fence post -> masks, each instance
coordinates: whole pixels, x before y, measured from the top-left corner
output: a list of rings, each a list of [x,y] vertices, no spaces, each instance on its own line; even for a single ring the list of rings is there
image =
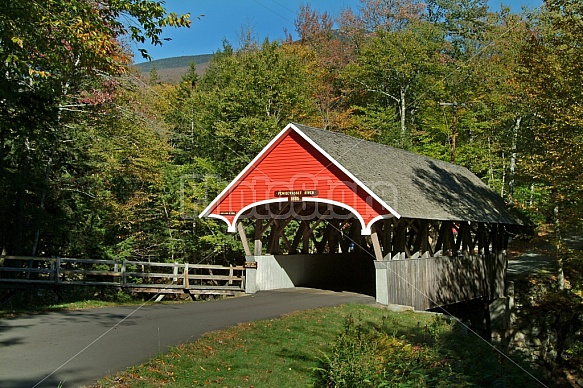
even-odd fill
[[[55,262],[56,264],[56,259],[50,261],[50,269],[51,271],[49,275],[49,281],[55,282],[55,277],[56,267]]]
[[[175,275],[172,279],[173,284],[178,282],[178,264],[175,260],[173,268],[173,275]]]
[[[232,263],[231,265],[230,263],[229,278],[228,284],[231,285],[233,284],[233,275],[234,275]]]
[[[188,262],[186,262],[185,264],[184,262],[183,279],[183,287],[186,289],[190,288],[189,287],[189,277],[188,279],[189,273]]]
[[[121,286],[124,287],[126,286],[126,273],[125,275],[126,269],[126,259],[122,260],[121,273]]]
[[[55,266],[55,275],[54,273],[55,279],[54,278],[55,284],[59,284],[60,282],[60,273],[61,259],[60,257],[56,257]]]
[[[119,272],[119,266],[117,262],[117,260],[116,259],[113,268],[114,275],[113,276],[113,281],[115,281],[119,278],[115,275]],[[121,285],[121,279],[119,279],[120,283]]]

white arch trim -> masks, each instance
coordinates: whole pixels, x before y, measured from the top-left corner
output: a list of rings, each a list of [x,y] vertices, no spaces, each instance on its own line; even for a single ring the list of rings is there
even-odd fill
[[[231,224],[230,224],[229,220],[225,217],[221,215],[214,214],[210,214],[209,213],[208,218],[212,218],[221,220],[225,222],[230,227]]]
[[[372,231],[372,227],[374,223],[380,220],[385,219],[389,219],[394,217],[394,215],[392,214],[383,214],[385,215],[380,215],[374,218],[369,222],[367,226],[368,230]]]
[[[329,204],[343,208],[351,212],[359,221],[361,225],[361,235],[371,235],[371,229],[366,224],[362,215],[349,205],[333,200],[322,198],[312,197],[303,198],[304,202],[313,202]],[[232,223],[228,221],[225,217],[212,214],[209,217],[220,219],[226,222],[228,226],[228,232],[232,233],[236,233],[236,224],[242,214],[253,207],[273,203],[287,203],[289,199],[281,197],[283,198],[277,198],[264,200],[253,203],[246,206],[236,213]]]

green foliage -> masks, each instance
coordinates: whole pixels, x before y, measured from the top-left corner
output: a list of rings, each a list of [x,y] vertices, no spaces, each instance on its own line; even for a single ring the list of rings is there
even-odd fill
[[[567,257],[565,264],[565,274],[569,281],[571,286],[572,291],[579,297],[583,300],[583,248],[578,250],[568,250],[564,253]]]
[[[583,218],[581,210],[583,206],[582,176],[579,172],[583,169],[583,159],[581,155],[583,151],[583,111],[581,107],[582,86],[580,80],[583,75],[583,56],[581,48],[583,41],[583,31],[581,24],[583,17],[583,7],[579,1],[552,0],[546,3],[537,26],[537,34],[532,34],[527,45],[521,53],[521,81],[529,93],[531,105],[536,112],[538,120],[532,127],[533,137],[533,151],[527,155],[527,172],[539,182],[549,188],[551,208],[558,207],[561,221],[580,225]]]
[[[358,52],[356,61],[345,68],[344,75],[345,83],[350,87],[352,104],[362,108],[355,111],[359,117],[363,113],[373,113],[369,127],[381,132],[377,139],[393,140],[389,144],[409,149],[411,129],[414,119],[409,112],[421,110],[426,95],[431,95],[436,86],[435,79],[439,77],[437,61],[442,42],[439,31],[427,23],[418,21],[409,24],[405,29],[385,31],[379,28],[375,33]],[[374,125],[379,113],[384,115],[384,120],[390,115],[395,115],[384,127],[379,128]],[[358,122],[363,123],[362,117]],[[388,113],[382,113],[385,109]]]
[[[163,26],[189,26],[188,16],[167,15],[162,4],[140,0],[74,1],[49,0],[41,2],[24,0],[6,4],[0,11],[0,99],[0,192],[3,199],[0,209],[0,246],[5,253],[20,255],[59,255],[87,247],[83,254],[91,255],[102,249],[105,228],[98,220],[110,210],[97,207],[86,198],[97,198],[92,186],[94,174],[99,167],[90,150],[96,139],[91,137],[97,120],[102,128],[107,121],[102,108],[113,102],[119,83],[115,78],[126,71],[130,57],[123,51],[119,40],[127,33],[138,42],[160,43]],[[133,18],[136,22],[128,28],[119,20],[125,17]],[[85,233],[97,232],[93,239]],[[118,188],[126,181],[118,180]]]
[[[205,74],[187,94],[183,88],[175,110],[169,114],[167,120],[175,125],[176,147],[184,155],[206,160],[214,165],[215,172],[226,179],[230,179],[250,161],[284,125],[291,121],[303,121],[312,111],[309,96],[309,80],[300,61],[294,56],[282,49],[281,44],[265,42],[260,49],[236,52],[225,46],[223,51],[215,55]]]
[[[116,302],[121,304],[128,303],[132,302],[133,299],[131,295],[128,293],[122,290],[119,290],[116,295]]]
[[[388,332],[395,329],[392,325],[386,325],[386,318],[381,330],[374,330],[362,323],[362,318],[357,321],[351,316],[347,316],[344,325],[344,329],[335,342],[329,355],[325,355],[322,367],[317,369],[321,379],[321,386],[345,387],[364,386],[378,387],[435,386],[466,386],[470,383],[462,374],[453,372],[448,359],[440,357],[433,347],[426,345],[413,345],[403,336],[398,337]],[[448,327],[444,322],[435,320],[427,328],[427,335],[435,342]]]
[[[378,385],[376,381],[379,377],[382,366],[379,359],[381,357],[379,347],[378,340],[363,332],[362,327],[356,325],[352,317],[349,315],[344,324],[344,331],[340,334],[333,347],[330,356],[325,356],[322,368],[317,370],[321,375],[325,386],[348,387],[362,385],[368,385],[373,386]]]

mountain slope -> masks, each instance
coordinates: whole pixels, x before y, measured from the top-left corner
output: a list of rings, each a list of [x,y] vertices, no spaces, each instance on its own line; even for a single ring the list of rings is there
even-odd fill
[[[191,63],[195,62],[198,75],[202,75],[207,67],[213,55],[214,54],[202,54],[204,55],[184,56],[160,59],[148,62],[139,63],[134,65],[143,76],[147,79],[152,68],[155,67],[161,82],[168,83],[175,83],[179,82],[182,76],[188,69]]]

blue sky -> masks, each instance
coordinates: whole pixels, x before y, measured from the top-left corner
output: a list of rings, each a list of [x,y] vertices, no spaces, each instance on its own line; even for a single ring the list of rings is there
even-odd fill
[[[170,28],[165,30],[163,36],[172,39],[157,47],[145,46],[154,60],[177,56],[208,54],[215,52],[222,47],[222,43],[224,39],[230,42],[234,47],[238,47],[239,35],[243,29],[253,31],[254,37],[260,42],[267,38],[271,40],[280,40],[284,38],[286,29],[295,36],[294,20],[301,5],[309,3],[312,8],[322,12],[326,11],[334,17],[338,16],[341,10],[350,7],[357,10],[360,0],[177,0],[166,0],[166,9],[170,12],[175,12],[179,14],[190,13],[192,21],[191,29],[182,28],[177,29]],[[514,12],[520,12],[523,6],[533,9],[541,5],[543,0],[489,0],[490,7],[496,10],[500,8],[500,4],[509,5]],[[145,61],[137,53],[134,58],[136,63]],[[137,52],[137,45],[132,45],[133,52]]]

